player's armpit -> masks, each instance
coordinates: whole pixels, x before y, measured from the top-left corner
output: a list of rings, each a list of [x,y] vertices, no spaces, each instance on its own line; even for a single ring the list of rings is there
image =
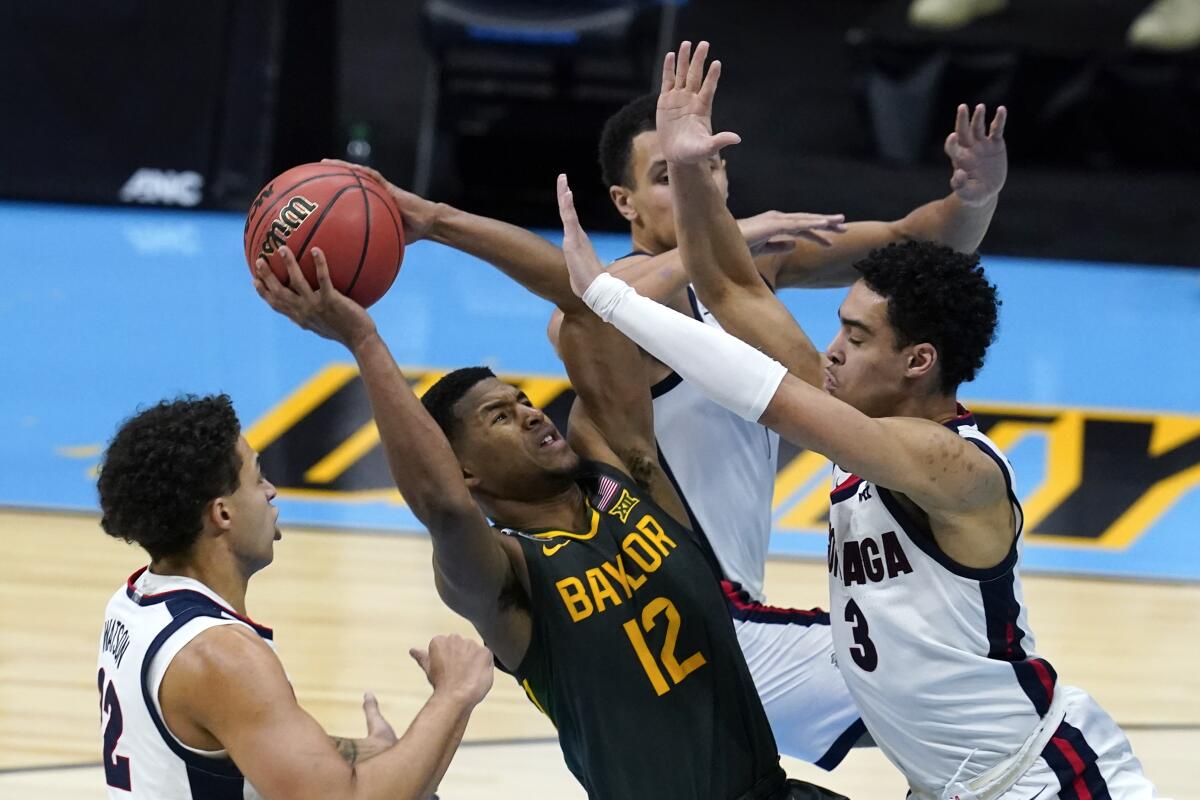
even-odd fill
[[[614,327],[606,324],[588,309],[581,313],[565,315],[560,334],[560,350],[577,397],[568,429],[571,444],[583,458],[609,464],[628,475],[645,488],[662,508],[685,526],[689,524],[682,502],[658,462],[649,379],[645,360],[636,346]]]

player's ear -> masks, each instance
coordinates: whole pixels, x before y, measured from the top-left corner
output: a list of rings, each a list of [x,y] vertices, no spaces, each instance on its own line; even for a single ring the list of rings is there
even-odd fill
[[[222,530],[227,530],[231,528],[232,524],[232,514],[229,505],[224,497],[218,497],[209,504],[207,512],[211,522],[217,527]]]
[[[609,187],[609,192],[610,198],[622,217],[631,222],[635,222],[639,214],[632,204],[632,193],[629,188],[618,184]]]
[[[463,466],[462,473],[464,482],[468,489],[472,491],[476,490],[480,485],[481,481],[479,477],[475,476],[470,470]]]
[[[905,371],[906,377],[917,379],[931,374],[938,362],[938,355],[935,347],[931,343],[924,342],[912,345],[907,348],[908,352]]]

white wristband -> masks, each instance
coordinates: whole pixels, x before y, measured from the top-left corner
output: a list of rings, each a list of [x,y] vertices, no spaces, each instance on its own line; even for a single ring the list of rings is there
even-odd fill
[[[640,295],[623,281],[606,272],[595,279],[582,296],[583,301],[602,319],[612,324],[634,342],[677,372],[680,376],[713,400],[747,420],[757,422],[782,382],[787,370],[782,364],[724,331],[690,318]]]

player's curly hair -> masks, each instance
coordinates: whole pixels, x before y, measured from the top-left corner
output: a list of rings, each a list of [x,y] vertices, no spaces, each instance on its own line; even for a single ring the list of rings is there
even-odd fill
[[[202,528],[203,512],[210,501],[238,490],[241,459],[236,450],[241,428],[228,395],[200,397],[189,395],[162,402],[124,421],[105,453],[98,480],[102,527],[108,535],[141,545],[154,560],[184,554],[192,547]]]
[[[422,404],[452,444],[461,429],[461,420],[454,410],[454,406],[472,388],[482,380],[496,377],[492,370],[486,367],[477,366],[462,368],[451,372],[444,376],[428,389],[421,399]]]
[[[603,182],[606,187],[617,185],[631,187],[637,182],[631,171],[632,149],[633,139],[642,132],[656,130],[656,111],[658,96],[656,92],[634,99],[612,115],[604,124],[599,141],[599,160]]]
[[[898,349],[913,343],[928,342],[936,348],[941,369],[941,391],[951,395],[961,383],[972,380],[984,362],[986,351],[995,338],[1000,301],[995,286],[988,281],[977,254],[963,254],[945,246],[925,241],[908,241],[877,249],[855,264],[867,286],[888,300],[888,320],[895,332]]]

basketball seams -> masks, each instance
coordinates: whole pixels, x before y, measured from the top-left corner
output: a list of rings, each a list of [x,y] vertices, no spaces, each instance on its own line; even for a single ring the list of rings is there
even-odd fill
[[[266,220],[273,217],[278,208],[290,194],[303,185],[319,180],[332,177],[339,177],[356,176],[351,170],[346,170],[338,172],[330,172],[308,177],[291,185],[287,188],[278,192],[275,200],[260,211],[260,217],[254,224],[252,230],[248,230],[244,240],[244,247],[247,247],[247,256],[250,256],[248,245],[257,240],[263,225]]]
[[[354,176],[364,202],[365,218],[363,241],[359,261],[354,274],[343,293],[350,296],[361,274],[369,248],[372,219],[371,214],[371,202],[360,176],[356,172]]]
[[[321,224],[340,198],[347,192],[355,188],[353,185],[348,185],[341,188],[330,198],[328,203],[315,220],[304,241],[293,251],[297,256],[298,259],[302,257],[319,228]]]
[[[392,278],[393,283],[398,274],[406,245],[401,224],[395,213],[397,211],[394,200],[390,197],[378,191],[372,185],[368,185],[364,187],[367,193],[379,198],[388,212],[388,216],[393,225],[396,236],[397,246],[397,252],[395,260],[395,266]]]

